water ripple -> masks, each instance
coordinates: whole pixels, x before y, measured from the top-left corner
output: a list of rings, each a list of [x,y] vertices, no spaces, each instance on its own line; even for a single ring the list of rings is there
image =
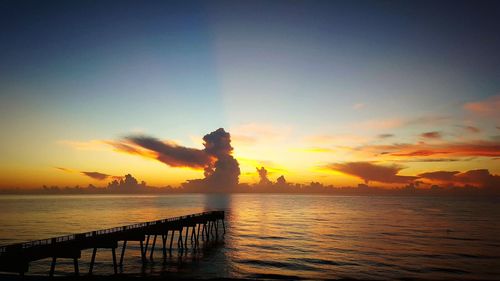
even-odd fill
[[[0,205],[0,243],[4,244],[110,227],[133,222],[145,221],[215,209],[227,210],[227,232],[221,244],[211,250],[174,252],[162,262],[160,249],[154,261],[142,266],[138,243],[130,243],[124,263],[123,272],[133,274],[160,275],[173,272],[183,278],[318,279],[340,278],[393,280],[464,279],[498,279],[500,272],[500,205],[498,200],[490,198],[465,199],[461,198],[367,197],[300,195],[268,195],[241,194],[237,195],[176,195],[143,197],[131,196],[83,196],[61,197],[54,196],[21,198],[3,198]],[[95,272],[99,275],[111,275],[112,271],[109,249],[98,250]],[[32,264],[29,271],[37,274],[46,274],[51,261],[43,260]],[[73,262],[62,259],[56,270],[58,275],[71,275]],[[80,267],[85,270],[91,256],[91,251],[83,251]]]

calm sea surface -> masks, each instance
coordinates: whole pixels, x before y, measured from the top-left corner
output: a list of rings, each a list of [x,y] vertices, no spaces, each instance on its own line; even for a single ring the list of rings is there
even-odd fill
[[[169,275],[202,278],[226,277],[247,278],[306,278],[313,279],[336,278],[385,279],[416,278],[421,279],[500,279],[500,198],[474,198],[364,197],[309,195],[242,195],[167,195],[153,196],[127,195],[109,196],[105,195],[51,196],[0,196],[0,245],[105,228],[216,209],[226,209],[227,231],[223,241],[201,250],[175,251],[164,262],[158,246],[154,261],[142,267],[138,242],[129,242],[122,272],[135,275]],[[101,275],[112,275],[111,250],[102,249],[98,251],[94,273]],[[31,263],[30,274],[47,274],[50,263],[48,259]],[[56,266],[56,275],[72,275],[72,261],[61,259]],[[84,251],[80,260],[80,271],[88,271],[91,251]]]

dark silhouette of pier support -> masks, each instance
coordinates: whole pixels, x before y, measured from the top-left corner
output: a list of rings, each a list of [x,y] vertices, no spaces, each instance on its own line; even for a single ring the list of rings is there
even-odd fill
[[[123,261],[126,248],[127,242],[127,240],[124,240],[122,247],[122,251],[121,252],[119,265],[120,267],[123,266]]]
[[[52,258],[50,267],[49,276],[54,276],[57,260],[61,258],[73,258],[75,276],[79,276],[79,260],[81,256],[81,250],[92,249],[92,254],[88,273],[92,274],[94,268],[97,249],[110,249],[114,273],[118,274],[118,267],[122,267],[128,243],[132,241],[139,241],[142,262],[146,264],[149,250],[149,260],[153,260],[157,240],[161,237],[162,255],[166,260],[168,244],[168,253],[172,253],[174,237],[177,233],[177,246],[180,251],[188,250],[188,236],[190,241],[190,246],[194,249],[199,247],[200,235],[202,241],[207,242],[213,237],[217,240],[219,220],[222,220],[223,232],[225,234],[224,211],[213,211],[196,214],[130,225],[95,231],[21,243],[0,247],[0,272],[14,272],[23,275],[29,270],[29,262],[47,258]],[[116,251],[120,241],[122,241],[119,261],[117,261]],[[167,243],[170,234],[170,244]]]
[[[49,275],[51,278],[54,274],[56,265],[57,257],[52,257],[51,265],[50,268]],[[74,271],[75,276],[79,276],[79,266],[78,259],[77,257],[73,257]],[[24,272],[20,274],[23,275],[24,273]]]
[[[92,255],[89,267],[89,274],[92,274],[93,268],[95,263],[95,259],[97,251],[98,248],[109,249],[111,249],[111,255],[113,263],[114,273],[117,274],[117,268],[116,253],[116,249],[118,246],[118,241],[111,241],[107,242],[102,242],[98,244],[97,243],[93,249]]]

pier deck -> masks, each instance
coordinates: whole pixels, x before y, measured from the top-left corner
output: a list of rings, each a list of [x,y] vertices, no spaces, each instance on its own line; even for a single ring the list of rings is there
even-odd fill
[[[177,247],[182,250],[188,248],[188,236],[193,248],[199,247],[200,238],[204,241],[219,237],[219,221],[221,221],[223,234],[225,234],[224,211],[212,211],[201,213],[134,224],[100,230],[20,243],[0,247],[0,272],[14,272],[23,275],[28,271],[30,262],[47,258],[52,258],[49,276],[53,276],[57,258],[71,258],[74,262],[74,275],[79,275],[78,260],[81,256],[81,251],[87,249],[93,249],[92,257],[89,268],[89,274],[92,274],[97,248],[111,249],[115,275],[117,272],[117,267],[122,265],[128,241],[139,241],[141,249],[142,262],[147,262],[147,255],[150,239],[151,245],[149,258],[152,260],[157,237],[161,237],[163,257],[166,256],[167,251],[171,252],[174,246],[174,235],[177,231]],[[117,261],[116,250],[119,241],[123,241],[119,262]],[[168,240],[170,233],[170,242]]]

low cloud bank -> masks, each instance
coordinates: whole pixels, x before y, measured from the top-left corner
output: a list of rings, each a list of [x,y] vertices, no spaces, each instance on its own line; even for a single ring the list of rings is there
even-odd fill
[[[389,166],[378,164],[371,162],[348,162],[344,163],[333,163],[325,166],[325,168],[360,178],[367,184],[372,181],[380,183],[398,184],[413,184],[417,186],[424,184],[439,186],[458,187],[462,187],[495,188],[500,189],[500,176],[492,174],[486,169],[479,169],[462,172],[456,171],[435,171],[423,173],[413,176],[409,176],[399,175],[399,172],[405,167],[396,165]]]
[[[465,186],[470,185],[483,188],[489,188],[500,187],[500,176],[491,174],[487,169],[478,169],[476,170],[470,170],[465,172],[453,171],[439,171],[423,173],[418,175],[420,178],[429,180],[434,183],[438,184]]]

